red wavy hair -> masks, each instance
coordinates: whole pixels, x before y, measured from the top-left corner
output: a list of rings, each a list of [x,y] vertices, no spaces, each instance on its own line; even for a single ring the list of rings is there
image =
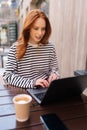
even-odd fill
[[[33,9],[35,10],[32,10],[28,13],[24,22],[24,23],[21,35],[18,39],[18,43],[16,48],[16,52],[18,60],[20,60],[24,55],[25,54],[29,39],[29,31],[32,26],[32,25],[35,21],[37,19],[41,17],[42,18],[46,21],[46,31],[44,36],[41,40],[40,43],[43,44],[47,44],[48,42],[49,36],[50,38],[51,31],[51,27],[48,17],[44,14],[45,13],[37,9]]]

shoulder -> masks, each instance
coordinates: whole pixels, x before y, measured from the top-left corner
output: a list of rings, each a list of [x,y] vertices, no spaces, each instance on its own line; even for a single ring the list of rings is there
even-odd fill
[[[53,50],[55,50],[55,45],[53,43],[49,42],[47,45],[47,47]]]
[[[47,46],[52,47],[54,47],[54,44],[51,42],[50,41],[47,45]]]
[[[10,51],[13,50],[15,51],[16,49],[17,44],[18,46],[18,42],[15,42],[11,45],[10,50]]]
[[[15,49],[18,43],[19,42],[16,42],[12,44],[10,48],[11,50],[12,48]]]
[[[15,55],[16,51],[16,47],[18,43],[19,42],[16,42],[12,44],[9,49],[9,54],[12,53],[14,53]]]

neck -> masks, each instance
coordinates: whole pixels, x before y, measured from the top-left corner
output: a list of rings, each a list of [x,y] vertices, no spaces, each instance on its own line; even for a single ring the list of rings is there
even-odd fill
[[[38,47],[40,45],[36,43],[29,42],[29,45],[32,45],[34,47]]]

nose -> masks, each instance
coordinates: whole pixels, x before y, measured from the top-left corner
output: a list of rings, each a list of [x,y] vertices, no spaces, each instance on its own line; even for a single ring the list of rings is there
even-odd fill
[[[40,28],[38,31],[39,36],[40,35],[42,35],[42,30]]]

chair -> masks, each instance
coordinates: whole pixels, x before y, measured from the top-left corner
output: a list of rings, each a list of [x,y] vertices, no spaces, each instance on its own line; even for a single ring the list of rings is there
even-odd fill
[[[83,75],[87,75],[87,70],[77,70],[75,71],[74,72],[75,77],[76,76]]]

